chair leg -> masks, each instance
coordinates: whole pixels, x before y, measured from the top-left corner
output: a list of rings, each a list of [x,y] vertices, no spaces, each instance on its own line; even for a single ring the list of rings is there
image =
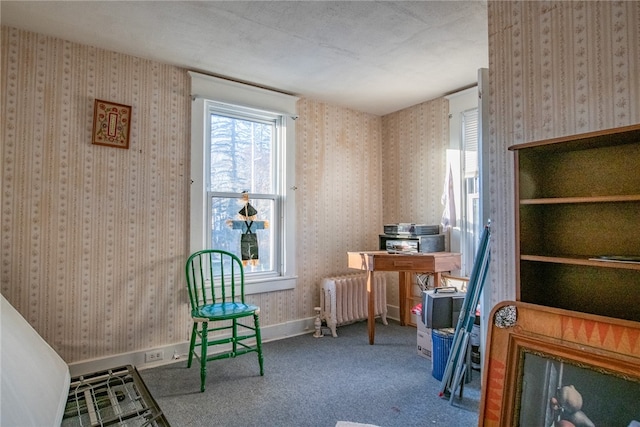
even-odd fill
[[[187,368],[190,368],[192,363],[193,355],[193,351],[194,351],[197,332],[197,324],[195,321],[193,324],[190,343],[190,347],[189,351],[188,358]]]
[[[208,334],[207,336],[208,323],[203,321],[202,325],[201,340],[201,374],[200,372],[201,380],[201,392],[205,392],[206,374],[206,369],[208,346]]]
[[[261,377],[264,375],[263,366],[263,358],[262,349],[261,336],[259,320],[259,316],[257,314],[253,314],[256,338],[256,342],[260,372]]]
[[[232,356],[230,357],[235,357],[237,353],[237,342],[238,332],[237,323],[237,319],[233,319],[232,322]]]

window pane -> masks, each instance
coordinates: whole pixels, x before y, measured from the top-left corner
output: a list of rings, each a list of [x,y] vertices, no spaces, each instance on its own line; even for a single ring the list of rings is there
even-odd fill
[[[246,230],[246,226],[237,213],[242,209],[243,205],[240,198],[234,198],[211,196],[211,247],[232,252],[241,258],[241,235]],[[269,272],[274,270],[274,235],[270,224],[274,224],[275,200],[269,199],[251,199],[250,203],[257,211],[256,220],[251,223],[251,231],[257,235],[258,245],[258,260],[257,265],[247,264],[244,272]]]
[[[273,166],[274,162],[272,157],[275,153],[273,139],[275,135],[275,123],[249,120],[211,114],[211,163],[210,190],[218,192],[235,192],[248,191],[252,193],[273,194],[274,190]]]

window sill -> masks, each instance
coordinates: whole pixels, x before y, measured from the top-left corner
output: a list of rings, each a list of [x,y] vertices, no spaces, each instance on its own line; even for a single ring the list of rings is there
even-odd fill
[[[253,280],[245,278],[245,294],[247,295],[294,289],[296,286],[297,280],[297,276],[285,276],[281,277],[260,279],[255,279]]]

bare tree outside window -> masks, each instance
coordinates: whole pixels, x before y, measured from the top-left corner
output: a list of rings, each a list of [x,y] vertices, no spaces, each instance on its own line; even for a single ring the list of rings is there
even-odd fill
[[[269,272],[274,270],[273,248],[278,226],[275,215],[279,198],[277,192],[277,179],[275,172],[277,148],[277,118],[244,117],[240,114],[225,114],[210,110],[211,135],[210,140],[210,174],[209,191],[210,197],[211,247],[227,250],[240,256],[240,232],[229,227],[227,221],[231,219],[238,219],[238,212],[241,207],[242,191],[250,194],[251,204],[257,209],[257,221],[268,221],[269,227],[257,230],[260,257],[258,265],[247,267],[248,272]]]

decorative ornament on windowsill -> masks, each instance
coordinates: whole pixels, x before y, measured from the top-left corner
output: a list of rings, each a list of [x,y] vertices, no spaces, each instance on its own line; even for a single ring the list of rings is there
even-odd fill
[[[233,229],[238,229],[242,230],[240,245],[241,251],[241,258],[244,266],[248,265],[257,266],[259,263],[258,242],[255,230],[266,229],[269,227],[269,221],[256,221],[258,211],[249,203],[249,195],[247,191],[243,191],[242,201],[243,206],[238,213],[240,220],[227,220],[227,224]]]

